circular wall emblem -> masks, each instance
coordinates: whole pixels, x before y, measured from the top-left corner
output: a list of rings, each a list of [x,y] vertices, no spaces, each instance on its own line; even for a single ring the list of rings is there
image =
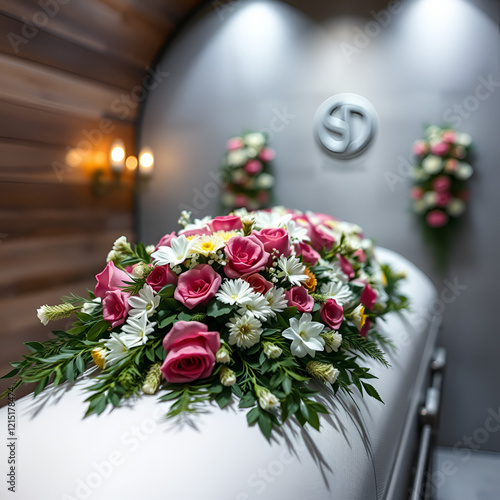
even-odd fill
[[[320,105],[315,115],[314,122],[315,133],[320,143],[328,152],[332,156],[339,159],[351,159],[363,153],[375,137],[378,122],[377,115],[374,108],[368,100],[356,94],[344,93],[329,98]]]

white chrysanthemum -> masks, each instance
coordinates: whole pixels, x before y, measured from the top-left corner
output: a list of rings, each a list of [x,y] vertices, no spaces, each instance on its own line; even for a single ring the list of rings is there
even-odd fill
[[[307,228],[299,224],[295,220],[291,220],[286,223],[286,227],[289,237],[290,244],[294,245],[301,242],[310,241],[310,239],[308,235]]]
[[[331,281],[341,281],[342,283],[346,283],[349,281],[349,277],[344,273],[339,262],[337,261],[332,263],[328,261],[321,258],[318,260],[318,264],[322,267],[328,268],[328,270],[323,271],[320,275],[321,278],[327,278]]]
[[[251,296],[251,301],[247,303],[242,304],[242,306],[238,309],[238,313],[243,315],[247,313],[258,319],[263,321],[274,314],[266,298],[262,295],[254,292]]]
[[[233,167],[237,167],[241,166],[247,162],[248,158],[246,151],[242,149],[239,149],[228,152],[227,157],[227,161],[228,165]]]
[[[457,198],[453,198],[447,205],[446,208],[449,214],[456,217],[456,216],[460,216],[465,210],[465,204],[461,199]]]
[[[265,145],[266,139],[264,135],[262,133],[258,132],[251,132],[253,133],[249,133],[244,136],[244,140],[246,144],[254,148],[259,148]]]
[[[280,403],[279,399],[272,393],[266,389],[262,389],[259,394],[258,401],[261,408],[265,410],[269,410],[277,407]]]
[[[127,338],[124,334],[119,334],[115,332],[111,332],[111,338],[105,341],[104,345],[108,350],[105,355],[105,361],[107,365],[112,365],[119,361],[127,356],[129,349],[134,346],[130,344]]]
[[[283,255],[281,255],[278,261],[278,266],[281,271],[276,275],[279,277],[285,277],[292,285],[298,286],[309,279],[309,276],[305,274],[305,265],[301,263],[297,257],[291,256],[287,258]]]
[[[209,216],[207,216],[201,219],[195,219],[193,223],[189,223],[180,231],[178,232],[181,234],[187,231],[193,230],[204,229],[208,228],[209,227],[209,223],[213,219]]]
[[[285,209],[282,207],[274,207],[269,211],[258,211],[254,214],[255,222],[255,226],[257,229],[272,228],[285,227],[290,220],[292,216],[291,214],[287,214]]]
[[[95,297],[91,302],[87,302],[82,306],[81,311],[83,313],[87,314],[91,314],[98,308],[102,301],[103,300],[99,297]]]
[[[149,317],[154,313],[159,304],[161,297],[155,294],[151,286],[146,283],[139,292],[139,296],[133,296],[129,297],[128,302],[131,307],[131,309],[128,315],[133,317],[141,315],[144,313]]]
[[[329,298],[334,299],[339,305],[343,306],[353,299],[353,295],[351,291],[350,292],[349,286],[340,281],[332,282],[334,281],[328,283],[321,286],[321,293],[325,295]]]
[[[233,345],[235,344],[241,348],[248,348],[254,345],[260,341],[260,336],[262,332],[261,322],[249,314],[247,313],[243,316],[234,316],[226,325],[229,330],[229,344]]]
[[[149,322],[146,314],[145,313],[139,316],[128,318],[126,324],[122,326],[122,332],[125,334],[124,337],[128,343],[129,347],[144,344],[148,341],[148,335],[152,334],[156,325],[156,322]]]
[[[285,290],[282,288],[273,287],[264,295],[272,312],[276,313],[284,311],[288,306],[288,304],[285,293]]]
[[[456,172],[456,176],[460,179],[462,180],[466,180],[471,177],[473,173],[473,169],[471,165],[465,162],[461,162]]]
[[[258,188],[263,189],[270,189],[274,186],[275,182],[275,179],[271,174],[263,172],[265,173],[262,173],[257,177],[255,182]]]
[[[431,175],[435,174],[441,171],[443,167],[443,163],[442,159],[437,156],[433,155],[428,155],[422,162],[422,166],[425,172]]]
[[[282,332],[282,336],[292,341],[291,347],[291,351],[293,355],[301,358],[308,354],[312,357],[315,357],[315,351],[324,351],[325,341],[320,335],[324,328],[322,323],[312,321],[312,316],[308,313],[303,313],[300,319],[292,318],[290,320],[290,327]]]
[[[164,246],[160,246],[158,250],[152,254],[152,256],[157,265],[168,265],[175,266],[184,262],[188,256],[193,246],[196,243],[197,237],[189,241],[183,234],[177,238],[173,238],[170,243],[171,247]]]
[[[225,242],[223,238],[215,234],[210,235],[204,235],[197,239],[190,252],[198,253],[207,257],[211,254],[215,253],[219,250],[225,246]]]
[[[126,252],[130,252],[131,248],[126,236],[122,236],[115,240],[115,241],[113,245],[112,250],[119,253],[123,252],[128,253]]]
[[[225,279],[215,296],[220,301],[226,304],[232,305],[237,304],[241,305],[250,303],[252,301],[252,297],[255,293],[248,282],[240,278],[236,279]]]

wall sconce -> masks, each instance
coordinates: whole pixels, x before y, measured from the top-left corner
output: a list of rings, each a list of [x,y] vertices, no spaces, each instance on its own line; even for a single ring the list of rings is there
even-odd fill
[[[139,158],[139,174],[141,178],[150,178],[153,172],[154,162],[154,156],[149,148],[143,148],[140,153]]]
[[[136,170],[138,163],[138,161],[136,157],[134,156],[128,156],[125,161],[125,165],[127,169],[128,170],[132,172]]]
[[[120,139],[115,139],[111,145],[110,156],[110,167],[112,172],[115,176],[119,176],[123,172],[125,163],[125,147],[124,142]]]

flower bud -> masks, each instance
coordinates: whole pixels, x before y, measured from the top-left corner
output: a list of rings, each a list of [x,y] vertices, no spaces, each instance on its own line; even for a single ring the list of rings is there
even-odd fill
[[[271,359],[275,359],[279,357],[282,353],[282,349],[276,345],[272,343],[268,342],[264,342],[263,345],[263,350],[266,356]]]
[[[321,381],[326,382],[332,384],[337,380],[339,373],[338,369],[334,368],[332,364],[315,361],[309,361],[306,366],[306,370],[315,378]]]
[[[229,386],[233,385],[236,381],[236,375],[234,371],[229,368],[225,366],[222,366],[220,372],[220,380],[223,386]]]

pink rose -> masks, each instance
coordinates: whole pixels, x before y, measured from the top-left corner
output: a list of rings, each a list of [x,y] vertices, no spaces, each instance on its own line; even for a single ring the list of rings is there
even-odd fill
[[[444,207],[445,206],[450,202],[451,198],[451,194],[448,192],[440,192],[436,193],[436,205],[440,207]]]
[[[334,329],[338,329],[342,323],[343,317],[343,307],[338,304],[334,299],[330,298],[325,302],[321,305],[320,314],[321,320],[331,328]]]
[[[218,332],[209,332],[207,325],[194,321],[178,321],[164,338],[163,345],[168,354],[161,368],[162,376],[170,383],[187,383],[210,376],[215,365],[215,355],[220,346],[220,337]]]
[[[221,231],[221,230],[226,231],[239,230],[243,229],[243,225],[239,216],[229,215],[227,216],[223,216],[215,217],[210,224],[211,227],[214,232]]]
[[[418,141],[414,143],[413,148],[413,153],[418,156],[419,156],[423,155],[427,153],[427,144],[422,141]]]
[[[260,159],[264,161],[264,162],[268,162],[273,160],[275,156],[275,153],[273,149],[269,148],[264,148],[259,155]]]
[[[456,159],[447,159],[445,163],[445,170],[452,173],[456,171],[458,169],[459,163]]]
[[[375,292],[371,287],[369,284],[366,284],[365,288],[364,288],[360,298],[360,302],[366,307],[371,310],[372,310],[376,302],[377,296]]]
[[[443,211],[439,210],[432,210],[427,214],[426,219],[427,222],[429,226],[437,228],[442,227],[448,222],[448,217]]]
[[[360,334],[361,336],[366,338],[368,332],[371,326],[371,321],[368,317],[360,331]]]
[[[359,249],[353,252],[353,256],[357,257],[360,263],[364,263],[366,260],[366,256],[364,251],[362,250],[364,249]]]
[[[418,200],[422,198],[424,192],[422,188],[418,187],[413,187],[410,192],[410,195],[413,200]]]
[[[446,155],[449,149],[449,145],[445,142],[441,142],[431,146],[431,150],[432,154],[439,156],[443,156]]]
[[[124,323],[130,309],[130,306],[128,302],[130,295],[129,293],[125,293],[119,290],[112,290],[107,292],[102,302],[103,308],[103,320],[110,322],[113,328]]]
[[[230,278],[236,278],[262,271],[265,267],[271,254],[265,251],[263,243],[253,234],[247,237],[235,236],[229,240],[224,250],[227,258],[227,263],[224,269],[225,274]]]
[[[261,162],[257,160],[253,159],[251,159],[245,164],[244,169],[248,174],[253,175],[257,174],[261,171],[263,167]]]
[[[193,229],[189,230],[181,231],[181,234],[187,238],[188,238],[192,236],[196,236],[211,235],[212,233],[209,229],[205,228],[201,228],[199,229]]]
[[[96,276],[97,282],[94,292],[95,296],[104,299],[108,292],[116,290],[121,291],[121,288],[127,286],[125,282],[131,282],[131,276],[124,271],[117,268],[111,260],[102,272]]]
[[[342,271],[347,275],[349,279],[353,279],[355,277],[355,273],[353,268],[351,264],[347,258],[343,256],[339,255],[337,255]]]
[[[152,287],[154,291],[159,292],[162,288],[168,284],[177,284],[177,276],[172,271],[169,266],[165,265],[163,266],[158,266],[154,267],[150,274],[146,277],[146,283]]]
[[[157,251],[160,246],[165,246],[170,247],[170,243],[173,238],[177,238],[177,236],[175,232],[172,232],[172,233],[164,235],[160,240],[157,245],[156,248]]]
[[[261,275],[257,273],[251,275],[243,278],[244,280],[248,282],[253,290],[258,293],[264,294],[268,292],[273,286],[273,284],[267,280]]]
[[[179,276],[178,283],[174,293],[174,298],[183,304],[189,309],[193,309],[196,305],[206,305],[214,297],[220,286],[221,282],[221,277],[209,264],[200,264],[195,267],[187,271]]]
[[[320,254],[310,245],[304,242],[300,242],[296,244],[295,243],[294,247],[296,255],[298,256],[302,255],[303,262],[311,266],[315,266],[320,258]]]
[[[447,143],[451,143],[455,142],[456,139],[455,134],[453,131],[445,131],[442,135],[442,137],[443,141]]]
[[[245,195],[240,193],[236,195],[235,200],[235,206],[238,208],[246,207],[249,203],[249,198]]]
[[[278,256],[283,255],[286,257],[290,256],[291,251],[288,232],[282,228],[265,228],[258,232],[254,231],[253,234],[257,238],[263,243],[265,251],[271,254],[274,250]]]
[[[288,306],[291,307],[296,306],[298,311],[308,313],[312,311],[314,304],[314,300],[308,293],[306,289],[300,286],[296,286],[287,291],[286,291],[285,295],[288,302]]]
[[[448,191],[451,185],[451,181],[449,177],[445,176],[440,176],[433,181],[433,189],[438,192],[441,192]]]
[[[244,144],[241,138],[233,138],[229,140],[227,144],[227,148],[229,151],[233,151],[243,147]]]
[[[314,217],[318,220],[318,224],[321,225],[328,225],[328,222],[333,222],[339,220],[330,215],[322,213],[313,213]]]
[[[324,249],[331,249],[335,243],[335,239],[329,234],[320,228],[310,223],[308,234],[310,238],[312,244],[314,248],[318,251]]]

